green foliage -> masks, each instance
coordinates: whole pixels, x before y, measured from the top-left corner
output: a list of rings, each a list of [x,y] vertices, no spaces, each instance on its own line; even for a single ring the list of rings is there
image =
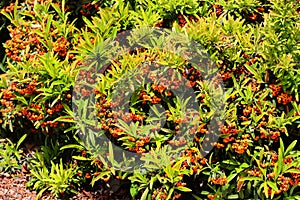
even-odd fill
[[[23,156],[22,157],[23,151],[23,150],[19,148],[22,142],[26,139],[27,135],[26,134],[22,136],[17,143],[18,144],[13,143],[11,140],[7,139],[1,139],[0,152],[0,171],[3,172],[15,172],[21,169],[22,167],[22,163],[26,162]]]
[[[141,0],[136,1],[143,6],[146,7],[150,7],[154,10],[158,12],[162,17],[167,19],[172,18],[177,15],[180,14],[185,14],[192,15],[197,13],[199,8],[199,2],[195,0],[194,0],[172,1],[172,2],[165,0],[153,0],[149,1]]]
[[[9,39],[9,35],[7,29],[6,31],[6,27],[10,24],[10,22],[5,16],[1,15],[0,16],[0,32],[1,36],[0,41],[0,71],[1,73],[7,71],[6,66],[5,59],[6,61],[5,54],[5,49],[2,44],[7,40]],[[14,1],[10,0],[7,0],[9,1],[1,1],[0,4],[0,10],[1,10],[7,6]]]
[[[38,192],[39,198],[47,190],[56,198],[69,198],[80,186],[103,184],[113,178],[131,182],[130,193],[134,199],[293,199],[299,199],[299,148],[296,144],[299,134],[300,109],[299,104],[299,70],[300,28],[299,1],[263,0],[218,0],[208,1],[186,0],[179,1],[153,0],[124,1],[118,0],[102,1],[45,0],[39,1],[1,2],[0,31],[4,49],[0,49],[0,69],[6,73],[0,76],[0,129],[1,135],[20,140],[16,144],[7,139],[2,139],[0,146],[0,171],[13,172],[20,170],[22,162],[30,162],[31,181],[27,185]],[[89,58],[97,58],[118,52],[117,45],[107,49],[103,42],[118,38],[123,31],[147,27],[165,27],[181,33],[201,44],[214,61],[226,88],[226,111],[223,125],[215,124],[220,132],[218,141],[212,144],[216,147],[205,158],[201,154],[201,145],[207,141],[205,136],[211,134],[208,124],[220,109],[214,108],[215,99],[223,94],[210,94],[210,83],[203,81],[209,75],[199,71],[182,57],[160,49],[166,41],[162,38],[150,41],[155,48],[150,49],[141,38],[150,34],[147,30],[136,36],[143,48],[122,54],[111,60],[106,71],[97,77],[98,82],[94,88],[95,78],[89,71]],[[127,124],[126,118],[113,122],[114,91],[120,82],[124,85],[137,82],[134,70],[152,64],[165,65],[188,78],[199,103],[199,117],[197,127],[190,126],[186,129],[180,129],[186,118],[188,98],[176,97],[169,91],[158,87],[160,83],[142,83],[131,96],[129,112],[132,122]],[[76,108],[79,115],[84,115],[91,126],[96,125],[88,111],[88,98],[93,90],[80,90],[80,94],[76,93],[74,82],[78,76],[83,76],[88,89],[96,89],[96,101],[93,110],[97,115],[100,126],[86,132],[86,144],[79,139],[79,132],[85,129],[76,124],[72,109]],[[112,142],[130,151],[141,154],[144,165],[143,171],[124,172],[113,167],[126,168],[135,161],[129,159],[124,162],[116,162],[111,143],[102,146],[97,143],[97,136],[93,133],[100,128],[99,135],[106,134]],[[39,148],[31,160],[23,158],[24,153],[20,146],[27,134]],[[180,131],[191,133],[192,142],[175,140]],[[175,153],[169,144],[171,140],[180,147]],[[77,96],[87,98],[77,105]],[[100,154],[106,146],[109,150],[108,155]],[[166,120],[163,128],[156,122]],[[133,79],[123,79],[127,75]],[[146,70],[145,75],[152,75]]]
[[[50,191],[55,198],[61,198],[72,193],[76,193],[76,190],[74,190],[74,184],[77,180],[74,177],[76,173],[77,167],[75,166],[65,166],[60,159],[60,164],[55,164],[52,160],[50,170],[46,167],[44,159],[41,154],[37,156],[39,160],[38,162],[32,162],[36,165],[30,170],[32,178],[27,184],[28,186],[32,186],[33,189],[38,191],[37,199],[42,196],[45,191]]]
[[[299,152],[293,151],[297,141],[292,142],[285,150],[285,148],[282,140],[280,140],[280,146],[277,153],[271,152],[265,148],[257,148],[258,150],[252,156],[251,165],[254,169],[256,168],[252,166],[257,166],[256,171],[258,172],[254,175],[253,173],[248,172],[248,175],[239,179],[240,182],[245,184],[249,181],[252,186],[251,191],[239,191],[241,192],[240,196],[243,196],[248,193],[249,194],[254,191],[253,195],[261,199],[269,198],[273,199],[276,193],[283,190],[284,195],[285,197],[290,196],[293,194],[297,194],[297,192],[292,192],[288,193],[286,188],[290,182],[285,180],[292,179],[297,179],[297,177],[300,172],[299,168],[300,164],[299,156]],[[276,156],[277,160],[273,157]],[[295,189],[298,186],[294,186]]]

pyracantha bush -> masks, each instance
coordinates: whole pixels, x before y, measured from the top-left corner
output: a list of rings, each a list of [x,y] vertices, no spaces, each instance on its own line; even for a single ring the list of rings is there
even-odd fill
[[[32,181],[28,184],[42,194],[47,189],[57,197],[65,197],[76,188],[89,184],[95,185],[117,179],[130,184],[130,193],[133,198],[146,199],[299,199],[299,175],[300,171],[299,148],[296,144],[299,134],[299,95],[300,3],[295,0],[282,1],[278,0],[262,1],[257,0],[239,1],[226,0],[200,1],[193,0],[177,1],[154,0],[148,1],[66,1],[44,0],[32,1],[24,0],[5,6],[0,13],[9,20],[7,40],[3,44],[6,56],[0,86],[0,129],[2,136],[18,139],[25,134],[43,147],[31,162]],[[211,109],[209,93],[203,89],[203,74],[179,55],[175,57],[169,52],[153,51],[142,49],[121,56],[113,60],[99,79],[95,79],[93,72],[86,69],[89,63],[84,61],[90,56],[96,54],[103,41],[110,38],[118,37],[118,33],[131,29],[135,30],[143,27],[164,27],[185,34],[191,39],[201,44],[215,63],[225,87],[226,110],[223,123],[218,123],[219,139],[212,144],[204,139],[210,132],[207,126],[215,110]],[[177,160],[170,157],[160,157],[173,137],[180,134],[180,126],[187,120],[176,107],[180,102],[171,91],[165,88],[164,82],[141,85],[131,98],[131,112],[115,112],[118,103],[112,101],[111,93],[122,76],[145,63],[167,63],[178,71],[188,81],[186,87],[194,90],[201,109],[198,125],[186,131],[190,133],[193,140],[189,145],[184,137],[173,140],[171,145],[184,147]],[[96,98],[94,113],[100,125],[95,130],[102,130],[111,141],[127,150],[141,154],[149,164],[145,166],[149,173],[141,173],[137,171],[131,173],[116,170],[88,148],[78,137],[78,128],[72,108],[72,99],[89,97],[94,94]],[[150,131],[140,132],[126,129],[126,122],[121,126],[114,120],[116,116],[125,122],[132,121],[138,126],[151,124],[156,119],[149,117],[149,109],[156,105],[162,105],[166,111],[164,115],[166,122],[164,128],[152,126]],[[76,78],[86,80],[86,84],[97,84],[95,90],[73,88]],[[201,153],[201,144],[206,142],[215,147],[205,158]],[[151,71],[145,66],[144,73],[151,79]],[[75,98],[73,90],[81,91]],[[110,153],[109,159],[114,159]]]

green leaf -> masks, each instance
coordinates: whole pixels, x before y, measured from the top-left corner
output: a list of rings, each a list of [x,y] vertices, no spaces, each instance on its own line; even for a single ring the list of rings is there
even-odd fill
[[[287,170],[286,169],[285,173],[296,173],[300,174],[300,170],[295,168]]]
[[[226,198],[229,199],[239,199],[239,195],[237,194],[232,194],[234,195],[230,195]]]
[[[50,186],[46,187],[40,190],[41,191],[37,194],[36,199],[40,199],[38,198],[41,197],[44,192],[49,188],[49,187]]]
[[[8,21],[12,21],[12,16],[8,13],[3,11],[5,10],[2,10],[1,12],[2,16],[3,15],[8,19],[10,20]]]
[[[146,188],[141,197],[141,200],[147,200],[147,196],[149,192],[149,188]]]
[[[51,5],[55,10],[59,16],[63,19],[63,16],[62,11],[57,4],[51,3]]]
[[[227,178],[227,181],[228,183],[238,175],[235,173],[234,174],[230,174]]]
[[[263,186],[264,190],[264,193],[267,198],[269,197],[268,188],[267,182],[264,182],[262,186]]]
[[[283,165],[284,165],[283,159],[285,158],[283,158],[284,154],[284,145],[282,140],[280,137],[280,146],[278,150],[278,162],[276,166],[277,166],[277,173],[275,174],[279,174],[277,175],[281,174]]]
[[[245,64],[247,65],[244,65],[254,76],[256,79],[257,81],[258,79],[258,83],[263,83],[262,76],[262,75],[257,72],[252,66]],[[259,64],[257,63],[255,63],[254,66],[255,67]]]
[[[73,159],[84,161],[90,161],[93,159],[89,158],[80,156],[72,156]]]
[[[138,194],[138,190],[139,186],[136,184],[131,184],[130,191],[131,196],[134,198],[136,198],[134,197]]]
[[[193,191],[189,188],[182,186],[177,186],[179,187],[175,187],[175,189],[185,192],[191,192]]]
[[[85,148],[83,146],[75,144],[70,144],[66,145],[60,148],[60,150],[69,149],[75,149],[82,150]]]
[[[273,191],[278,191],[278,187],[277,187],[276,183],[269,181],[267,181],[268,186],[270,186],[271,187]]]
[[[191,195],[197,200],[201,200],[203,199],[199,197],[194,194]],[[210,193],[206,191],[202,191],[201,194],[204,193],[203,195],[208,195]]]
[[[284,153],[284,156],[287,156],[291,150],[293,150],[297,142],[297,140],[294,141],[289,145]]]
[[[262,178],[258,177],[244,177],[239,180],[241,181],[262,181]]]
[[[92,29],[94,28],[94,26],[89,19],[84,16],[83,15],[83,19],[85,23],[85,25]]]
[[[28,103],[24,96],[16,96],[14,99],[21,102],[27,106],[28,106]]]
[[[27,135],[28,134],[24,134],[19,140],[16,146],[16,149],[18,149],[21,143],[26,139]]]
[[[109,142],[109,159],[112,165],[111,170],[112,174],[115,175],[115,173],[114,166],[113,166],[115,163],[116,162],[114,158],[114,154],[113,147],[111,142]]]
[[[47,21],[45,32],[47,33],[51,33],[50,32],[51,23],[53,19],[53,15],[49,15]]]
[[[172,195],[174,191],[174,190],[173,186],[168,192],[168,195],[166,199],[167,200],[171,199]]]

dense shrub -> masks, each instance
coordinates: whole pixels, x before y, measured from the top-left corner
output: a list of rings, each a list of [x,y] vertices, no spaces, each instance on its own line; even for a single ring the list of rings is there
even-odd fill
[[[10,37],[4,44],[6,56],[5,65],[7,69],[1,77],[0,129],[2,136],[16,140],[27,133],[27,140],[43,147],[29,163],[32,176],[29,186],[39,191],[40,196],[45,190],[50,190],[57,198],[76,192],[76,188],[89,184],[94,185],[114,178],[131,182],[130,192],[133,198],[142,199],[293,199],[299,198],[299,180],[300,167],[299,148],[296,144],[299,134],[299,70],[300,28],[299,1],[282,1],[278,0],[262,1],[255,0],[241,1],[198,1],[194,0],[176,1],[155,0],[119,1],[66,1],[44,0],[32,1],[26,0],[3,8],[0,20],[7,20]],[[101,123],[100,127],[111,140],[127,149],[138,153],[151,152],[145,159],[149,162],[149,173],[144,174],[137,171],[130,173],[116,170],[88,148],[79,138],[78,129],[72,109],[72,102],[75,79],[81,76],[90,84],[94,84],[93,75],[86,70],[88,63],[84,62],[91,55],[97,53],[102,42],[126,30],[143,27],[159,27],[170,28],[186,35],[203,46],[218,67],[226,92],[226,109],[224,124],[217,124],[221,133],[218,141],[214,143],[214,148],[205,158],[201,154],[201,142],[209,133],[207,125],[217,111],[210,107],[211,100],[205,88],[199,71],[181,58],[159,50],[144,49],[121,56],[111,64],[101,78],[96,92],[98,119]],[[140,63],[145,61],[163,63],[167,61],[185,77],[190,81],[190,87],[195,90],[202,105],[199,126],[192,130],[194,139],[193,144],[187,144],[182,140],[175,141],[185,148],[180,158],[173,160],[169,157],[158,159],[154,157],[160,155],[165,148],[163,144],[173,136],[168,133],[178,131],[178,127],[185,119],[176,108],[180,108],[179,104],[167,90],[151,85],[141,87],[137,92],[135,101],[131,102],[132,112],[126,114],[136,122],[147,123],[147,106],[158,104],[164,99],[168,106],[168,122],[161,137],[155,138],[145,134],[135,135],[111,122],[112,111],[111,92],[122,74],[126,74],[130,69],[140,67]],[[91,96],[92,90],[80,90],[82,96]]]
[[[3,72],[6,70],[5,63],[5,50],[2,44],[3,43],[7,40],[9,39],[8,29],[7,31],[6,26],[11,23],[9,21],[5,16],[1,15],[0,20],[0,32],[1,36],[0,43],[1,43],[0,48],[0,71]],[[2,9],[10,4],[13,1],[2,1],[0,4],[0,9]]]

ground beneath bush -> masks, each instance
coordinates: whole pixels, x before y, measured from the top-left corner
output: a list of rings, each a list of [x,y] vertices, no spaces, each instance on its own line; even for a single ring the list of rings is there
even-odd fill
[[[13,175],[6,173],[0,173],[0,200],[32,200],[36,199],[36,192],[30,190],[26,188],[26,184],[30,178],[22,173]],[[125,187],[121,187],[119,186],[110,188],[105,185],[99,185],[97,189],[89,190],[82,189],[73,197],[68,199],[75,200],[105,200],[131,200],[130,195]],[[50,196],[52,195],[46,193],[40,200],[50,200],[55,199]]]
[[[17,170],[14,174],[5,172],[0,172],[0,200],[35,200],[38,192],[34,191],[30,191],[26,186],[26,184],[30,179],[28,166],[24,163],[21,170]],[[116,179],[112,179],[106,183],[102,182],[98,182],[93,189],[90,185],[84,186],[80,189],[79,189],[77,194],[72,197],[66,198],[72,200],[132,200],[129,189],[130,185],[129,182],[124,183]],[[35,151],[40,149],[40,147],[33,145],[35,144],[25,143],[23,149],[22,157],[27,158],[34,158]],[[45,192],[41,198],[38,199],[42,200],[50,200],[54,199],[50,193]]]
[[[36,195],[36,192],[28,190],[25,185],[28,180],[29,180],[28,177],[22,174],[15,175],[11,175],[7,173],[1,173],[0,178],[0,199],[7,200],[18,200],[16,199],[25,200],[31,200],[35,199]]]

